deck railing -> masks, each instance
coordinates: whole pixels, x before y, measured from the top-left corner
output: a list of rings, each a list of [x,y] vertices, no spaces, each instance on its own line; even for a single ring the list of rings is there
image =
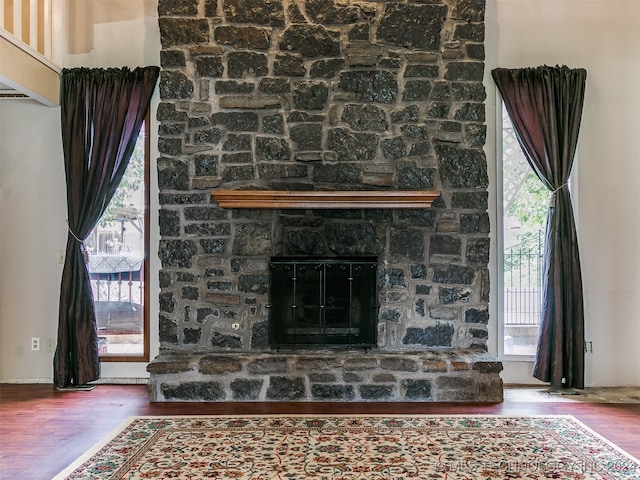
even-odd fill
[[[47,59],[52,60],[52,0],[0,0],[0,26],[15,38],[19,40]]]
[[[542,284],[544,241],[543,233],[539,232],[537,236],[537,242],[528,246],[519,245],[506,249],[504,253],[504,321],[505,325],[539,325],[542,295]]]

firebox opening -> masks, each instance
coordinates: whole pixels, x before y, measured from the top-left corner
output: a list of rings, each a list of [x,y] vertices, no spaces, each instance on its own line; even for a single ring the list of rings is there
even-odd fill
[[[291,347],[361,347],[368,348],[376,346],[378,309],[377,298],[377,259],[373,257],[341,257],[337,258],[293,257],[272,257],[269,267],[270,279],[269,341],[272,348]]]

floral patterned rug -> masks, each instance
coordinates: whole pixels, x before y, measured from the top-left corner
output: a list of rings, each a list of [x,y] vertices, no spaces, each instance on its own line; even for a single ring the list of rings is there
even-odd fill
[[[475,480],[503,479],[632,480],[640,480],[640,462],[627,454],[570,416],[533,416],[521,417],[499,416],[320,416],[288,415],[283,416],[207,417],[135,417],[54,479],[167,479],[190,480],[208,479],[263,480],[380,480],[384,479]]]

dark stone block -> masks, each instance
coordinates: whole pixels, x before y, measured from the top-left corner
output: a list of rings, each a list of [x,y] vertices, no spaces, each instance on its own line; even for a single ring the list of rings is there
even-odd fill
[[[168,399],[207,401],[215,401],[225,399],[225,391],[223,386],[217,382],[184,382],[175,385],[164,383],[160,386],[163,396]]]
[[[271,137],[264,137],[258,136],[256,139],[256,159],[268,161],[288,161],[291,157],[291,153],[288,142],[284,139]]]
[[[424,101],[429,99],[431,91],[432,85],[431,81],[425,80],[406,80],[402,98],[403,101]]]
[[[222,182],[231,182],[251,180],[255,178],[255,171],[253,165],[244,165],[242,166],[234,166],[226,167],[223,172],[222,177]]]
[[[452,344],[452,340],[454,333],[453,325],[441,323],[436,323],[436,325],[423,328],[419,328],[411,327],[407,328],[406,334],[403,340],[403,344],[408,345],[414,344],[428,346],[450,347]]]
[[[258,118],[258,114],[254,112],[217,112],[212,115],[211,120],[213,125],[220,125],[231,131],[257,132],[259,124]]]
[[[217,56],[198,56],[195,60],[195,74],[199,77],[209,77],[213,78],[222,76],[224,72],[224,65],[221,57]]]
[[[322,255],[326,253],[326,248],[324,244],[324,240],[320,234],[316,231],[295,229],[297,230],[288,230],[286,234],[285,253],[288,255]]]
[[[485,212],[481,213],[460,213],[460,233],[489,233],[490,229],[490,226],[488,213]]]
[[[434,146],[439,162],[441,178],[444,186],[447,188],[486,188],[488,185],[487,164],[485,156],[483,152],[479,150],[464,149],[455,146],[439,143]]]
[[[414,229],[401,229],[391,228],[390,245],[390,254],[404,257],[415,260],[420,260],[424,258],[424,234],[422,230]]]
[[[484,64],[481,62],[469,61],[471,62],[451,62],[446,65],[444,78],[448,80],[459,81],[469,81],[482,82],[484,73]]]
[[[488,332],[486,329],[478,328],[470,328],[467,333],[470,333],[472,337],[476,339],[480,339],[484,340],[488,338]]]
[[[481,61],[485,59],[485,49],[483,44],[468,44],[465,46],[467,55],[470,59],[478,60],[482,60]]]
[[[377,30],[377,37],[391,44],[405,47],[435,51],[439,50],[441,46],[441,33],[447,13],[447,7],[443,5],[427,5],[387,3]]]
[[[222,149],[228,151],[244,151],[251,150],[251,136],[247,134],[235,134],[229,133],[226,137],[222,145]]]
[[[270,34],[268,29],[251,26],[235,26],[223,25],[215,27],[214,32],[215,41],[219,44],[224,45],[230,45],[239,49],[253,49],[264,50],[269,48],[270,44]]]
[[[238,276],[238,292],[256,294],[264,294],[268,293],[269,274],[242,274]]]
[[[297,3],[291,2],[288,6],[288,12],[287,10],[289,21],[292,23],[306,23],[307,21],[303,14],[301,13],[299,5]]]
[[[218,0],[205,0],[204,3],[204,12],[206,17],[217,17]]]
[[[161,239],[159,247],[159,255],[163,268],[175,267],[178,268],[190,268],[192,265],[193,256],[197,253],[197,248],[195,242],[188,240],[165,240]]]
[[[271,226],[267,224],[257,223],[250,223],[248,224],[239,224],[236,227],[233,243],[233,255],[263,255],[271,253]]]
[[[407,145],[402,137],[397,137],[393,138],[385,138],[382,142],[382,153],[387,160],[396,160],[403,157],[407,154]]]
[[[325,115],[319,114],[314,115],[304,111],[292,111],[287,118],[287,123],[312,122],[323,122],[325,118]]]
[[[258,166],[259,177],[263,179],[276,179],[278,180],[288,178],[296,178],[307,177],[307,167],[303,165],[277,164],[267,163],[260,163]]]
[[[361,20],[360,8],[356,6],[342,6],[337,4],[333,1],[321,0],[307,0],[305,4],[306,11],[312,22],[322,24],[350,24]]]
[[[486,92],[483,84],[462,82],[453,82],[451,89],[453,100],[458,101],[484,102],[486,98]]]
[[[186,286],[182,288],[182,299],[189,300],[198,300],[199,298],[199,289],[196,287]]]
[[[314,383],[334,383],[338,380],[335,374],[329,373],[317,373],[311,372],[308,376],[309,380]]]
[[[198,365],[198,371],[205,375],[221,375],[228,373],[239,372],[242,368],[241,362],[233,357],[225,355],[210,355],[202,358]]]
[[[370,28],[369,23],[359,23],[352,26],[349,30],[348,37],[350,41],[365,41],[369,40],[370,36]]]
[[[389,399],[393,397],[393,386],[389,385],[363,385],[359,386],[360,399],[367,400],[384,400]]]
[[[291,89],[291,83],[290,79],[286,78],[264,78],[260,80],[259,87],[259,91],[265,93],[289,93]]]
[[[180,236],[180,216],[178,211],[163,209],[159,211],[159,221],[160,235],[164,237],[167,236]]]
[[[160,271],[159,273],[158,271],[159,279],[159,284],[160,288],[168,288],[172,283],[172,276],[170,272]]]
[[[243,401],[258,400],[263,384],[263,380],[238,379],[231,381],[230,386],[232,393],[233,399]]]
[[[207,284],[207,290],[227,291],[231,291],[232,287],[232,282],[228,281],[208,281]]]
[[[373,105],[348,104],[344,106],[341,120],[349,125],[352,129],[360,131],[364,130],[385,131],[388,126],[385,110]]]
[[[448,118],[449,115],[450,105],[449,103],[441,102],[433,102],[429,107],[427,111],[427,118]]]
[[[404,393],[404,399],[409,401],[430,400],[432,399],[431,391],[432,387],[431,382],[427,380],[415,379],[404,379],[401,383],[401,389]]]
[[[336,76],[344,67],[344,60],[341,58],[333,58],[331,59],[322,59],[315,61],[311,64],[310,73],[310,78],[332,78]]]
[[[482,148],[486,141],[486,125],[482,124],[466,124],[464,130],[464,134],[465,140],[469,145],[471,147]]]
[[[434,267],[433,282],[447,284],[457,284],[472,285],[475,277],[476,268],[452,264],[445,265],[441,265]]]
[[[285,29],[281,37],[279,47],[281,51],[286,51],[295,53],[299,53],[308,58],[325,57],[336,57],[340,56],[340,41],[338,32],[329,31],[320,25],[314,25],[294,24]]]
[[[265,321],[254,323],[251,329],[251,342],[250,344],[252,349],[259,349],[268,347],[268,323],[269,322]]]
[[[212,128],[196,131],[193,134],[193,142],[195,145],[204,144],[215,144],[219,143],[222,138],[223,132],[218,128]]]
[[[208,21],[204,19],[170,18],[159,18],[160,37],[163,48],[168,48],[180,45],[205,44],[209,44],[209,28]]]
[[[452,200],[451,204],[453,208],[469,209],[486,210],[488,207],[488,192],[484,191],[478,192],[454,192],[452,196]]]
[[[304,77],[306,74],[306,69],[302,55],[296,54],[278,53],[275,57],[273,65],[273,74],[277,76],[294,77]]]
[[[413,226],[417,226],[431,228],[435,225],[435,211],[427,209],[416,209],[414,210],[402,210],[398,212],[398,219],[405,221]]]
[[[217,174],[217,170],[218,156],[209,154],[199,154],[194,157],[195,175],[198,176],[214,176]]]
[[[183,143],[181,138],[168,138],[160,137],[158,141],[158,149],[160,153],[173,156],[178,156],[182,154]]]
[[[212,347],[221,348],[242,348],[242,341],[240,337],[232,335],[219,333],[220,332],[214,332],[211,339],[211,343]]]
[[[199,242],[205,254],[221,254],[225,252],[226,248],[227,240],[223,239],[200,239]]]
[[[457,0],[452,13],[452,18],[456,19],[465,20],[471,22],[481,22],[484,20],[485,8],[485,2],[476,0]]]
[[[476,42],[482,43],[484,40],[485,27],[483,23],[470,23],[457,25],[454,30],[453,39],[456,40]]]
[[[466,258],[468,262],[479,263],[487,265],[489,261],[490,251],[490,242],[489,238],[483,238],[479,239],[471,239],[467,241],[467,247]]]
[[[251,361],[247,366],[247,372],[254,374],[264,374],[287,373],[291,370],[286,358],[282,357],[267,357],[265,358],[261,358]]]
[[[418,372],[419,366],[417,362],[411,359],[392,357],[386,358],[382,357],[380,361],[380,367],[385,370],[389,370],[399,372]]]
[[[441,287],[439,290],[439,301],[444,305],[449,305],[457,303],[468,303],[470,300],[472,292],[469,288],[454,288],[456,287],[449,288],[445,287]],[[436,316],[433,313],[432,311],[432,316]]]
[[[379,321],[387,321],[395,323],[399,323],[400,318],[401,316],[401,312],[396,309],[390,308],[391,309],[386,309],[381,311],[379,317]]]
[[[387,71],[356,70],[340,73],[339,88],[346,91],[355,93],[356,100],[360,101],[384,103],[391,103],[395,102],[398,92],[398,87],[395,75]]]
[[[392,288],[397,286],[406,287],[404,271],[399,268],[386,268],[384,269],[378,269],[378,278],[377,282],[380,287],[385,288]]]
[[[458,109],[456,111],[454,116],[455,120],[462,121],[485,122],[485,108],[483,103],[465,103]]]
[[[198,276],[192,273],[188,272],[176,272],[176,282],[194,282],[198,281]]]
[[[229,23],[244,23],[266,25],[277,27],[284,26],[285,21],[283,5],[283,2],[266,2],[263,0],[226,0],[223,4],[224,13]]]
[[[172,71],[166,70],[161,72],[159,90],[162,99],[187,99],[192,96],[194,89],[193,83],[186,75],[179,71]]]
[[[215,82],[215,91],[217,94],[238,93],[244,93],[244,94],[253,92],[255,88],[255,84],[250,82],[242,82],[230,80],[221,80]]]
[[[434,188],[434,183],[433,178],[435,173],[435,169],[430,167],[417,167],[414,162],[403,161],[398,163],[397,168],[397,177],[398,187],[402,190],[422,190]]]
[[[372,133],[360,132],[353,132],[344,128],[334,128],[329,130],[327,142],[328,149],[336,152],[340,161],[356,161],[371,160],[375,158],[378,146],[378,135]]]
[[[198,0],[158,0],[158,16],[196,16],[198,9]]]
[[[420,142],[414,143],[411,147],[409,154],[411,156],[424,156],[428,155],[431,149],[431,142],[426,141],[424,142]]]
[[[430,295],[431,293],[432,287],[429,285],[420,284],[416,285],[415,291],[416,295]]]
[[[338,224],[327,225],[325,229],[325,236],[329,249],[336,254],[341,255],[376,255],[382,252],[384,244],[380,234],[373,225],[366,223],[361,223],[343,224]]]
[[[187,207],[183,209],[183,213],[185,220],[190,221],[222,220],[227,218],[227,212],[221,209],[214,206],[208,206],[206,207]]]
[[[327,84],[322,82],[301,82],[294,87],[293,96],[293,102],[296,108],[304,110],[323,110],[328,99],[329,90]]]
[[[227,73],[230,78],[259,77],[264,76],[268,74],[268,61],[266,55],[253,52],[246,52],[239,51],[235,52],[229,52],[227,60]]]
[[[174,103],[161,102],[158,107],[157,116],[156,116],[159,121],[178,122],[187,122],[187,113],[185,112],[176,110],[176,107]]]
[[[217,311],[213,309],[209,308],[198,308],[197,310],[196,317],[196,321],[201,324],[206,323],[207,317],[212,316],[210,315],[215,315]]]
[[[160,137],[182,136],[185,133],[186,127],[184,123],[173,124],[169,124],[165,123],[158,126],[158,133]]]
[[[390,115],[391,115],[391,120],[393,124],[401,123],[416,122],[418,121],[419,111],[419,107],[416,105],[411,105],[397,110],[393,110]]]
[[[281,114],[276,114],[272,115],[268,115],[263,117],[263,132],[269,134],[284,134],[284,120]]]
[[[196,344],[200,341],[201,337],[201,333],[202,333],[200,328],[186,328],[183,330],[184,338],[184,344]]]
[[[186,67],[186,59],[184,51],[180,50],[162,50],[160,53],[161,66],[166,69]]]
[[[159,339],[162,344],[178,344],[178,329],[176,323],[167,317],[163,315],[159,315]]]
[[[414,279],[426,279],[427,277],[427,269],[425,265],[423,264],[412,264],[410,266],[411,278]]]
[[[323,401],[332,400],[337,400],[342,401],[353,400],[355,397],[355,392],[352,385],[319,384],[313,384],[311,387],[311,393],[313,400]]]
[[[173,313],[176,305],[173,293],[169,292],[161,292],[159,296],[159,302],[160,312]]]
[[[502,371],[503,367],[502,362],[498,361],[489,361],[481,360],[479,361],[474,361],[472,367],[473,370],[482,373],[498,373]]]
[[[253,156],[251,152],[241,152],[237,153],[227,153],[223,154],[221,159],[222,163],[227,164],[246,164],[253,163]]]
[[[352,184],[357,184],[361,183],[362,175],[362,167],[359,165],[348,163],[339,163],[335,164],[327,164],[317,165],[313,167],[313,178],[314,182],[327,183]]]
[[[321,150],[322,132],[322,124],[316,123],[307,123],[303,124],[295,125],[289,127],[290,138],[296,143],[297,150]]]
[[[297,400],[306,397],[306,391],[304,379],[300,377],[290,378],[286,377],[272,376],[270,379],[269,386],[267,392],[267,398],[271,400]]]
[[[405,67],[404,76],[405,78],[414,77],[438,78],[439,74],[439,67],[436,65],[410,64]]]
[[[225,273],[224,269],[220,268],[205,268],[204,273],[204,277],[221,277],[225,275]]]
[[[401,128],[401,133],[405,136],[412,139],[421,140],[428,140],[430,136],[430,131],[428,127],[424,125],[403,125]]]
[[[415,312],[424,318],[425,314],[425,303],[424,299],[419,299],[415,301]]]

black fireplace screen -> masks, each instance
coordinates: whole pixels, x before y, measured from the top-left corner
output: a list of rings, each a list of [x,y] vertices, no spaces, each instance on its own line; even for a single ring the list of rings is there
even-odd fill
[[[352,346],[373,347],[376,343],[378,306],[377,301],[377,261],[376,257],[323,258],[273,257],[270,263],[270,307],[269,338],[272,347],[303,346]]]

